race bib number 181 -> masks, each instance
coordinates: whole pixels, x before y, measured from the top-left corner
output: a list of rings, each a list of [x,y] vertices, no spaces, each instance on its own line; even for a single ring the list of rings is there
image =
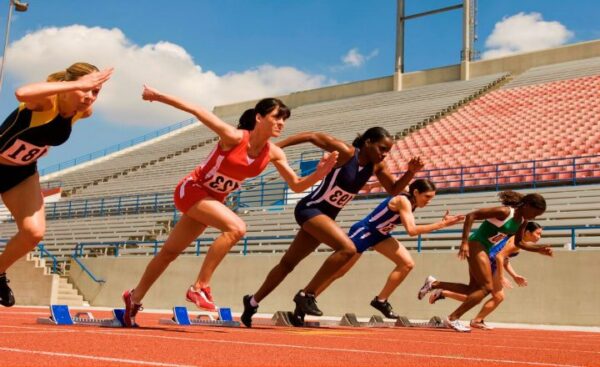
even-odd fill
[[[10,147],[0,154],[1,157],[15,164],[20,165],[26,165],[30,164],[34,162],[43,156],[48,152],[48,146],[40,147],[24,141],[17,139]]]

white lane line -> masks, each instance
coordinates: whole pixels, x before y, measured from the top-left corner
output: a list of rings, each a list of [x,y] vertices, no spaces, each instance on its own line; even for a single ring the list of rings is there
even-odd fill
[[[19,353],[37,354],[55,357],[62,357],[83,359],[87,359],[99,361],[111,362],[126,363],[138,365],[160,366],[163,367],[195,367],[192,365],[186,365],[166,363],[146,361],[140,360],[117,358],[105,357],[100,356],[84,355],[67,353],[43,351],[27,350],[12,348],[0,347],[0,351]]]
[[[100,334],[121,335],[135,337],[142,337],[160,339],[188,341],[213,343],[222,344],[232,344],[253,346],[307,350],[314,350],[336,352],[378,354],[383,355],[406,356],[430,359],[462,360],[467,361],[499,363],[539,366],[560,367],[584,367],[580,365],[562,364],[552,363],[523,361],[504,359],[481,358],[458,356],[414,353],[377,351],[362,349],[341,348],[283,344],[236,341],[231,341],[206,338],[192,338],[152,335],[140,333],[106,332],[101,332],[85,331],[89,333]]]

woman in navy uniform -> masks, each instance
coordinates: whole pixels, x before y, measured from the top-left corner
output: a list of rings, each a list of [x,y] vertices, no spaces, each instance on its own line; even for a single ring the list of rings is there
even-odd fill
[[[51,74],[45,82],[27,84],[17,89],[15,93],[19,105],[5,120],[0,127],[0,194],[5,205],[13,216],[18,229],[17,233],[9,240],[0,257],[0,304],[7,307],[14,305],[15,301],[13,293],[7,283],[6,270],[15,262],[34,248],[43,238],[45,231],[45,216],[43,199],[37,171],[37,160],[46,154],[51,146],[61,145],[69,138],[73,124],[79,119],[86,118],[92,114],[92,105],[96,100],[103,84],[112,76],[113,68],[100,71],[93,65],[81,62],[71,65],[68,69]]]
[[[399,241],[392,237],[391,233],[398,224],[402,224],[407,234],[411,236],[416,236],[451,226],[464,220],[464,215],[450,215],[448,211],[441,220],[435,223],[417,225],[413,214],[416,208],[424,208],[435,197],[436,188],[433,182],[427,179],[418,179],[409,184],[409,192],[403,192],[396,196],[390,196],[382,202],[367,216],[353,225],[349,232],[349,237],[356,247],[357,252],[352,259],[321,287],[317,291],[316,296],[320,294],[334,281],[347,273],[367,249],[372,248],[394,262],[396,266],[389,275],[384,287],[375,298],[371,301],[370,305],[380,311],[388,318],[399,318],[387,300],[393,292],[407,276],[414,266],[414,262],[409,252]]]
[[[388,193],[395,195],[403,191],[415,174],[423,165],[419,158],[413,158],[409,163],[407,173],[397,180],[389,171],[383,161],[393,145],[393,140],[388,131],[380,127],[372,127],[363,134],[358,136],[350,145],[327,134],[310,132],[297,134],[278,143],[280,148],[309,142],[328,152],[339,152],[337,165],[322,181],[320,185],[308,195],[298,202],[295,211],[296,221],[301,227],[292,243],[278,264],[270,272],[259,290],[253,295],[247,295],[243,297],[244,309],[241,320],[247,327],[251,327],[251,318],[258,308],[258,303],[275,289],[295,267],[298,263],[315,250],[322,242],[335,250],[327,259],[307,286],[295,295],[294,300],[296,304],[295,323],[301,324],[305,314],[320,316],[322,313],[316,305],[315,294],[319,288],[353,257],[356,252],[356,248],[343,229],[335,222],[335,218],[345,205],[352,200],[369,179],[374,174]]]

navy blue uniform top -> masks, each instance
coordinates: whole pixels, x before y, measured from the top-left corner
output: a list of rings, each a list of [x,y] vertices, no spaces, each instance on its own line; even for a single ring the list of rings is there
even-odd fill
[[[380,203],[373,211],[360,221],[355,224],[356,227],[358,225],[367,227],[372,231],[377,231],[385,235],[389,234],[398,224],[401,224],[401,219],[399,213],[390,209],[388,205],[389,203],[394,197],[390,196]],[[399,194],[408,198],[411,203],[413,213],[415,209],[412,199],[412,196],[408,193],[404,192]]]
[[[371,162],[364,166],[360,166],[358,162],[358,155],[360,150],[356,147],[354,156],[343,165],[334,169],[324,178],[319,186],[312,192],[299,201],[296,207],[296,213],[309,209],[313,213],[322,213],[334,219],[343,207],[352,200],[373,174],[374,166]]]

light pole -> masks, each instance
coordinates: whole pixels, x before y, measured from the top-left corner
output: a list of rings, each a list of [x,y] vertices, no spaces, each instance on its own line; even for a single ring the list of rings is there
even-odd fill
[[[3,78],[3,73],[6,56],[7,47],[9,42],[9,36],[10,28],[12,13],[13,9],[19,12],[23,12],[27,11],[28,7],[28,3],[25,3],[18,0],[9,0],[9,9],[7,19],[5,35],[5,39],[3,51],[2,61],[0,65],[0,94],[2,90]]]

